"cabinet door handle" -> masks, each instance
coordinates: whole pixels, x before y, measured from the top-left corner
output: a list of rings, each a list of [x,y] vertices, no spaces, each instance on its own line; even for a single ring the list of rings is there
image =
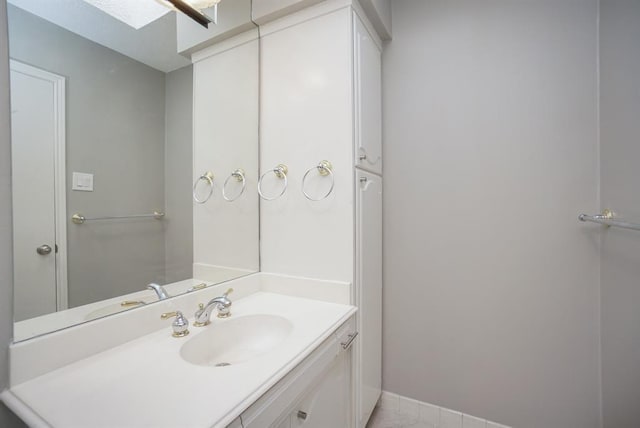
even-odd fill
[[[308,416],[309,415],[305,412],[301,410],[300,409],[297,413],[297,418],[301,419],[302,420],[306,420]]]
[[[345,350],[349,348],[352,344],[355,339],[358,335],[358,332],[356,332],[349,334],[347,337],[347,341],[341,343],[342,348]]]

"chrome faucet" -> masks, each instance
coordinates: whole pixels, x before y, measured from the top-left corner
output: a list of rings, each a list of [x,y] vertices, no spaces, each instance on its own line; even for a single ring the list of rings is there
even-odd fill
[[[166,299],[170,297],[169,295],[164,288],[164,287],[158,284],[154,283],[150,283],[146,288],[155,291],[157,295],[159,300],[163,300]]]
[[[211,313],[215,307],[218,311],[218,318],[224,318],[229,317],[231,314],[229,309],[232,304],[231,300],[228,299],[228,295],[234,290],[231,287],[221,296],[212,299],[205,305],[201,303],[198,310],[195,314],[195,319],[194,326],[202,327],[210,324]]]

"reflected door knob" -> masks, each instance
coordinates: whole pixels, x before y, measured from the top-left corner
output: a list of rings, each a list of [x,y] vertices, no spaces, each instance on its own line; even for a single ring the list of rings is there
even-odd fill
[[[47,255],[51,253],[52,251],[52,247],[48,245],[44,244],[36,249],[36,252],[40,255]]]

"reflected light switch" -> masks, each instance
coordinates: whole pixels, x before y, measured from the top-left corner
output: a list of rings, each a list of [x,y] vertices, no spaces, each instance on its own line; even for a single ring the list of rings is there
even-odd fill
[[[73,172],[73,177],[72,190],[81,191],[88,191],[93,192],[93,178],[94,178],[93,174]]]

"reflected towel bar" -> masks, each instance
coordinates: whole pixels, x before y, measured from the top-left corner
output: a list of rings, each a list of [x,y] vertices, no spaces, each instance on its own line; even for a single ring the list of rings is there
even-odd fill
[[[608,226],[620,227],[621,228],[636,230],[640,230],[640,224],[632,223],[614,219],[613,213],[610,209],[605,209],[602,214],[595,215],[579,214],[579,220],[584,222],[588,221]]]
[[[146,218],[154,218],[160,220],[164,218],[165,214],[166,213],[157,211],[152,214],[133,215],[125,216],[116,216],[102,217],[88,218],[82,215],[77,213],[73,215],[71,219],[73,223],[78,225],[83,224],[87,221],[111,220],[120,219]]]

